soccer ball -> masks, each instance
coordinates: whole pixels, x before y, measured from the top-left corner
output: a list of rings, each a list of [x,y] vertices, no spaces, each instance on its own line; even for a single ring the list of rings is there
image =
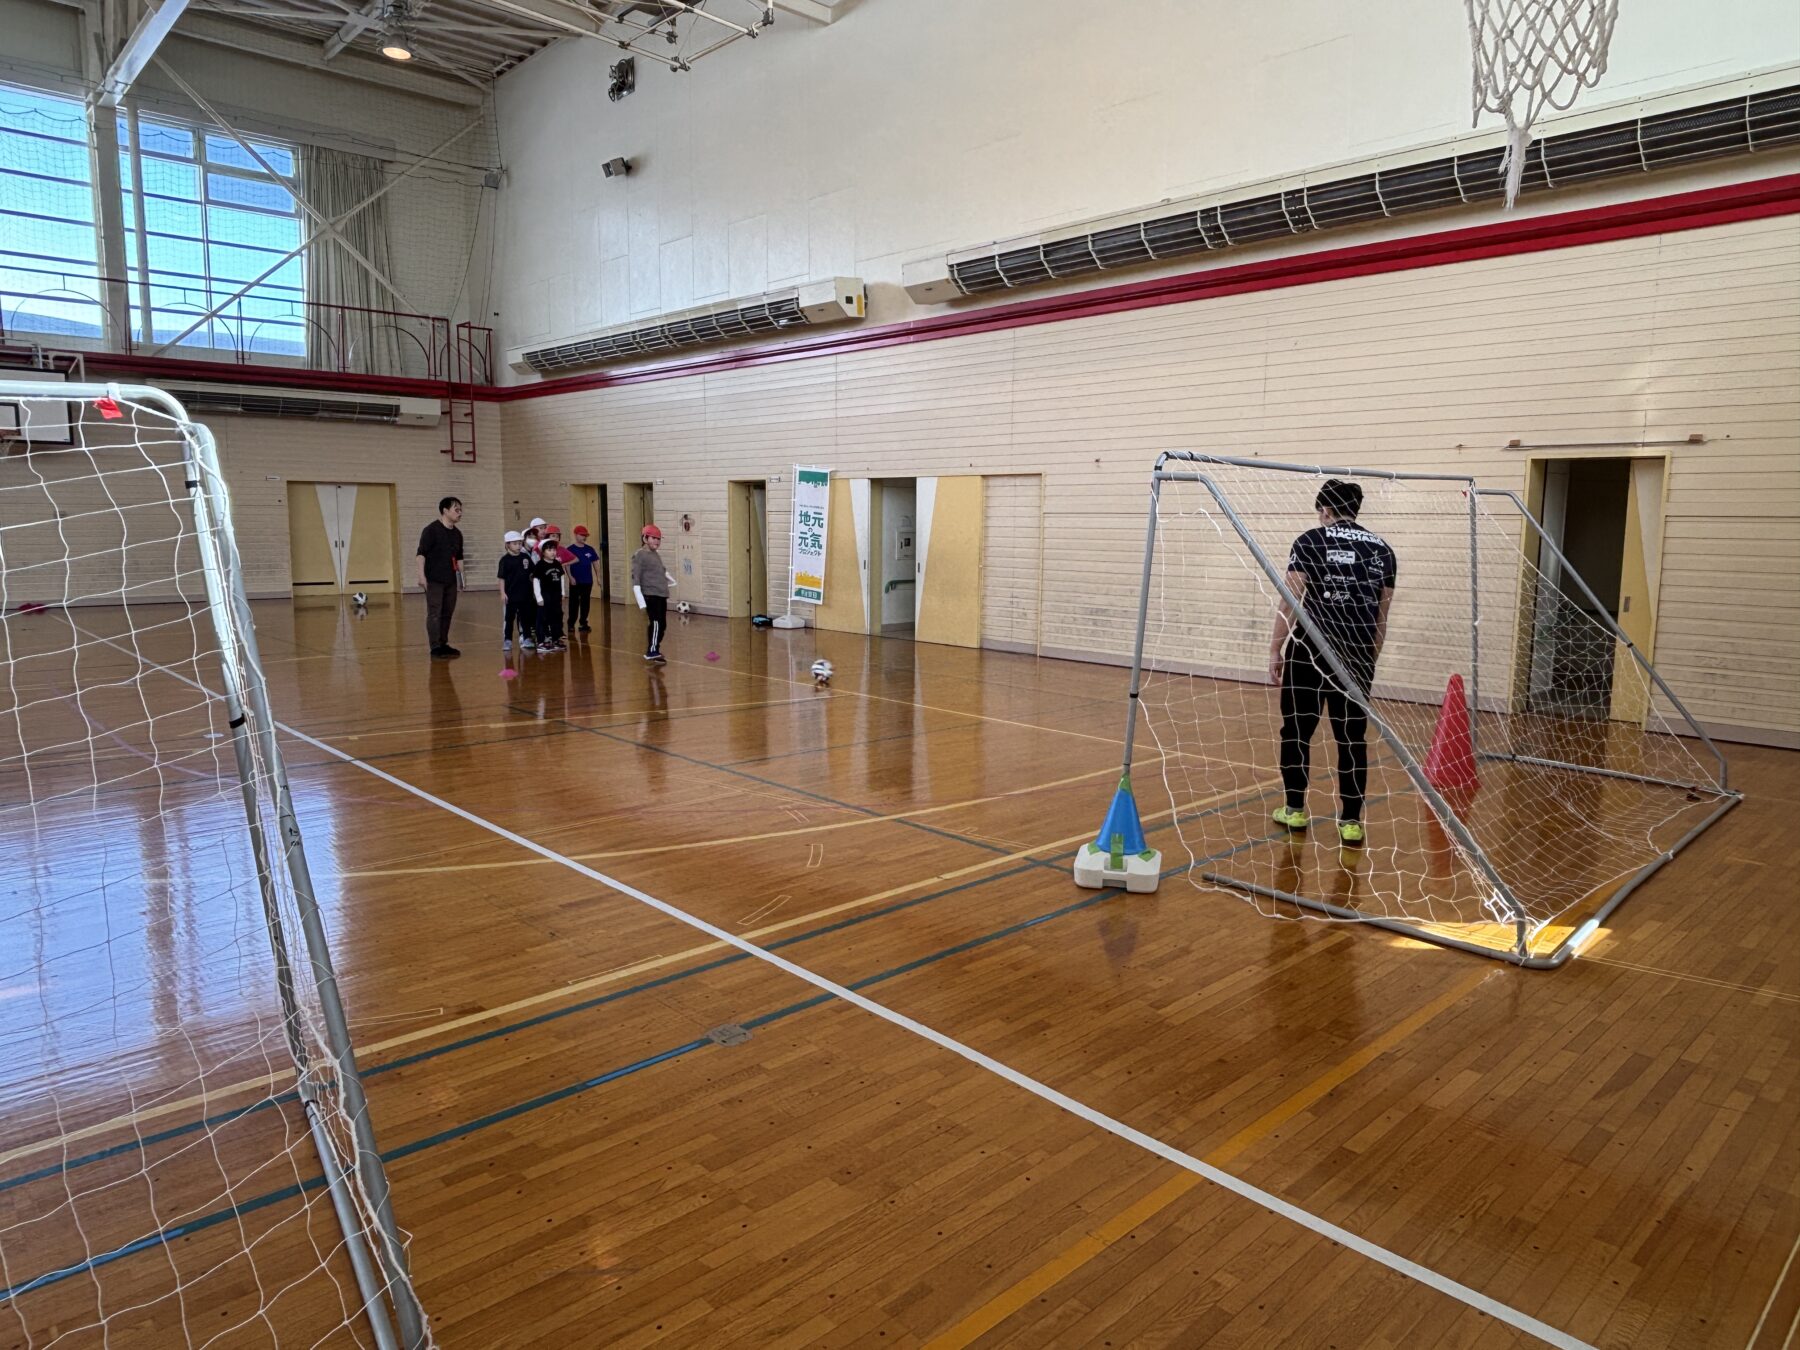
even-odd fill
[[[816,686],[828,685],[834,672],[831,662],[822,658],[815,661],[810,669]]]
[[[680,600],[675,607],[678,615],[685,617],[689,615],[691,611],[691,606],[689,602],[685,600]]]
[[[366,608],[368,601],[368,597],[367,593],[358,591],[351,596],[354,605],[359,609]]]

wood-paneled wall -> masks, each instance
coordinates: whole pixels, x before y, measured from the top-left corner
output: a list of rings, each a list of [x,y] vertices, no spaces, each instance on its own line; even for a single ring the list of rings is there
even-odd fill
[[[1127,652],[1141,553],[1146,474],[1158,450],[1195,448],[1307,461],[1474,474],[1486,485],[1523,488],[1526,455],[1507,444],[1608,443],[1706,437],[1672,449],[1657,639],[1658,664],[1704,722],[1748,738],[1800,744],[1800,220],[1789,217],[1382,276],[1372,276],[938,341],[504,404],[506,498],[523,504],[567,501],[567,482],[656,479],[659,516],[694,515],[708,556],[706,607],[722,608],[727,478],[781,474],[768,496],[777,538],[787,517],[793,463],[819,463],[845,474],[1043,474],[1042,651],[1117,660]],[[784,593],[786,552],[772,546],[771,596]]]
[[[145,414],[138,425],[87,422],[84,434],[92,450],[50,448],[0,458],[0,554],[8,602],[93,603],[128,591],[133,599],[148,600],[172,594],[174,570],[198,565],[191,553],[176,557],[172,540],[193,525],[177,467],[182,453],[164,418]],[[446,454],[447,428],[403,428],[371,424],[222,416],[206,419],[217,441],[220,464],[228,485],[247,591],[253,596],[288,596],[291,586],[289,483],[381,483],[394,485],[402,586],[416,590],[415,546],[419,533],[446,494],[463,498],[467,581],[474,588],[491,587],[502,534],[499,408],[491,404],[478,408],[478,463],[453,465]],[[199,594],[199,576],[192,573],[182,582],[188,595]]]

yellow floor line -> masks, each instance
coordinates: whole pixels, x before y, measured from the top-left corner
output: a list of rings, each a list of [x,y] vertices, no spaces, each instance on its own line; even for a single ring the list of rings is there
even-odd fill
[[[507,720],[486,722],[443,722],[357,732],[307,727],[301,728],[324,739],[327,735],[336,742],[350,742],[372,738],[463,731],[533,727],[541,724],[534,720],[526,721],[523,714]],[[814,702],[807,698],[795,698],[698,705],[671,706],[663,708],[616,709],[608,712],[559,714],[555,721],[582,722],[599,719],[640,717],[652,713],[677,714],[710,711],[737,710],[786,706]]]
[[[729,944],[713,941],[676,952],[655,956],[521,999],[358,1047],[361,1059],[558,1001],[571,999],[592,990],[728,949]],[[0,1166],[129,1127],[199,1108],[211,1108],[246,1091],[268,1088],[291,1079],[291,1072],[248,1079],[116,1117],[0,1153]],[[755,941],[899,897],[909,892],[1023,860],[1031,855],[1089,838],[1091,830],[1009,854],[989,857],[967,865],[757,928],[741,935]],[[1179,811],[1195,810],[1237,793],[1235,788],[1214,797],[1185,804]],[[1145,819],[1157,819],[1171,811],[1148,814]],[[1014,795],[1038,789],[1019,789]]]
[[[767,841],[915,819],[937,813],[976,806],[1048,790],[1120,772],[1115,765],[1106,768],[987,796],[878,816],[860,816],[854,819],[752,834],[631,849],[571,854],[574,860],[584,862],[653,855]],[[548,865],[548,860],[535,857],[462,864],[440,864],[410,868],[342,870],[334,875],[344,878],[395,876],[492,870],[515,867]],[[769,795],[738,789],[752,795]]]
[[[1198,1174],[1183,1171],[1119,1212],[1028,1275],[987,1301],[959,1322],[927,1343],[927,1350],[959,1350],[984,1335],[1183,1196],[1205,1182]],[[1206,1155],[1205,1161],[1217,1167],[1225,1166],[1461,1000],[1494,972],[1470,973],[1443,994],[1296,1091]]]

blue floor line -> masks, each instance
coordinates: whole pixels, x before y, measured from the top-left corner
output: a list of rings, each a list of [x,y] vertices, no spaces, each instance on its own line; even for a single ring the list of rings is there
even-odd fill
[[[452,1042],[362,1069],[364,1080],[573,1015],[749,959],[738,953]],[[233,1109],[53,1164],[0,1181],[0,1192],[205,1130],[297,1099],[291,1090],[248,1107]],[[1038,862],[1033,862],[847,918],[768,944],[768,950],[778,950],[1037,869]],[[1271,789],[1181,817],[1182,824],[1273,797],[1279,789]],[[1173,820],[1146,828],[1147,836],[1176,828]],[[1074,857],[1078,849],[1052,856],[1051,865]],[[1186,869],[1185,865],[1164,872],[1166,877]]]
[[[323,1177],[315,1177],[138,1239],[75,1265],[52,1271],[0,1290],[0,1302],[75,1277],[138,1252],[154,1248],[324,1185]],[[592,1077],[383,1152],[383,1162],[391,1162],[546,1107],[714,1044],[710,1039],[700,1038]],[[858,991],[1074,913],[1126,897],[1127,892],[1104,889],[1072,903],[863,978],[845,987]],[[837,1000],[835,995],[825,992],[741,1022],[746,1029],[756,1029]],[[1280,837],[1272,835],[1250,839],[1199,862],[1214,862]],[[1184,864],[1163,871],[1165,879],[1186,871],[1192,864]]]

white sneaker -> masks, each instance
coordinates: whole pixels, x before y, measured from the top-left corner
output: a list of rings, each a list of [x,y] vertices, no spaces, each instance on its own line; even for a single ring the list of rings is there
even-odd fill
[[[521,650],[535,650],[535,644],[533,640],[529,639],[521,639],[520,644]]]
[[[512,649],[512,641],[509,639],[503,639],[502,648],[503,652],[510,652]]]

